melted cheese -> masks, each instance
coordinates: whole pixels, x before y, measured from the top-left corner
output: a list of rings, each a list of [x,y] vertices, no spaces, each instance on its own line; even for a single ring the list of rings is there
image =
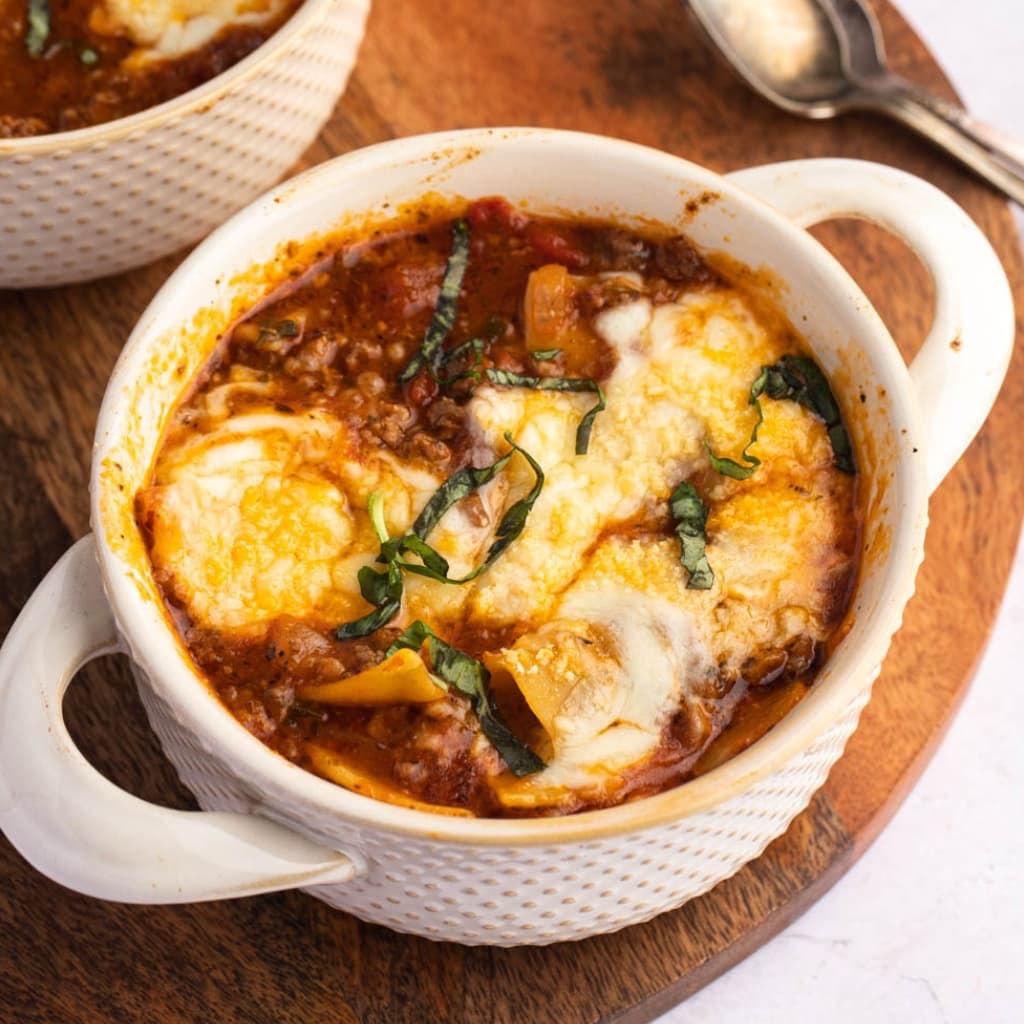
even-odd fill
[[[357,538],[348,501],[343,493],[318,471],[314,457],[330,441],[335,428],[323,417],[298,417],[266,412],[228,419],[220,428],[170,450],[158,465],[153,487],[142,495],[151,519],[153,541],[150,554],[157,568],[172,570],[176,595],[194,621],[223,630],[253,628],[279,614],[303,615],[319,609],[325,614],[343,613],[354,604],[351,592],[336,589],[332,571],[339,552],[349,549]]]
[[[747,441],[755,419],[746,399],[762,364],[773,362],[781,355],[778,340],[761,327],[738,295],[729,292],[699,295],[653,310],[646,298],[603,312],[596,324],[621,357],[605,388],[608,409],[597,417],[587,457],[574,455],[575,428],[593,397],[524,390],[480,388],[470,404],[470,414],[483,438],[495,446],[506,429],[544,466],[548,481],[520,540],[479,582],[472,599],[473,621],[510,623],[548,618],[560,593],[572,581],[596,535],[665,503],[674,486],[706,462],[705,439],[719,452],[739,452]],[[831,457],[823,429],[810,412],[790,403],[767,403],[760,452],[788,451],[793,442],[801,459],[810,451],[817,462]]]
[[[128,36],[138,48],[129,60],[141,62],[160,59],[176,59],[204,46],[226,28],[241,25],[263,25],[281,14],[287,5],[287,0],[102,0],[91,16],[90,27],[99,34]]]
[[[554,620],[486,660],[500,687],[502,673],[512,678],[548,735],[552,752],[542,772],[499,786],[499,798],[508,806],[521,808],[560,804],[569,792],[594,798],[607,796],[620,785],[622,770],[648,757],[658,745],[666,721],[681,706],[700,701],[696,683],[707,676],[711,668],[705,646],[697,636],[693,617],[663,598],[629,588],[625,582],[610,575],[598,585],[587,583],[573,587],[561,602]]]
[[[761,367],[793,349],[790,334],[758,316],[740,293],[723,285],[662,306],[640,297],[599,313],[593,326],[617,354],[617,365],[604,386],[608,408],[596,417],[588,454],[576,456],[574,434],[594,395],[479,385],[467,409],[475,465],[485,465],[506,449],[506,431],[542,465],[547,480],[521,535],[489,570],[468,586],[448,586],[406,573],[403,610],[393,626],[423,617],[443,636],[454,628],[515,629],[518,641],[485,657],[497,685],[517,685],[544,731],[548,768],[532,777],[495,781],[501,800],[510,807],[552,807],[573,795],[608,796],[619,785],[623,771],[651,756],[673,714],[688,713],[694,735],[709,730],[716,672],[733,671],[763,648],[783,649],[797,637],[824,638],[832,600],[827,583],[845,507],[829,488],[831,450],[822,423],[797,403],[765,401],[757,452],[764,464],[747,482],[715,477],[709,493],[708,556],[716,577],[710,591],[689,590],[676,539],[656,532],[632,538],[629,524],[666,518],[666,502],[676,484],[707,468],[706,442],[720,455],[738,456],[756,420],[747,395]],[[366,614],[355,574],[379,552],[365,509],[370,491],[381,491],[390,534],[404,533],[443,479],[428,469],[403,464],[385,449],[364,445],[321,411],[285,416],[262,401],[259,380],[238,379],[206,395],[202,433],[172,440],[165,448],[144,504],[151,510],[153,563],[176,580],[176,592],[195,621],[218,629],[252,630],[285,612],[336,624]],[[428,539],[462,576],[481,562],[504,510],[534,484],[529,465],[517,454],[505,472],[481,491],[483,523],[454,507]],[[245,414],[230,413],[240,389],[246,394]]]
[[[200,433],[182,431],[162,449],[151,486],[140,494],[152,531],[151,557],[157,570],[173,578],[173,593],[195,623],[219,630],[253,632],[278,615],[295,615],[334,624],[356,618],[369,610],[359,593],[358,569],[373,563],[379,548],[366,511],[370,492],[382,494],[386,526],[393,537],[408,532],[420,510],[443,482],[443,475],[402,462],[386,449],[362,450],[351,432],[321,410],[288,414],[271,405],[264,383],[241,372],[203,397]],[[476,525],[461,508],[453,508],[430,536],[430,543],[449,561],[452,576],[470,573],[490,541],[509,487],[501,476],[478,491],[487,520]],[[404,625],[416,618],[452,618],[458,615],[469,591],[417,577],[405,578],[405,609],[395,625]],[[232,405],[244,396],[245,412],[233,415]],[[478,457],[493,462],[494,453],[481,446]]]

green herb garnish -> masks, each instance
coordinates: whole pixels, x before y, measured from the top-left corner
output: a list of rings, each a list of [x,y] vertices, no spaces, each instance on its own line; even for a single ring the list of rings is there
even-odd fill
[[[468,223],[460,218],[452,224],[452,247],[447,263],[434,312],[418,351],[397,377],[400,382],[408,382],[425,366],[434,370],[437,357],[446,338],[454,325],[457,313],[457,302],[468,263],[470,250]]]
[[[401,585],[399,581],[397,600],[386,600],[371,612],[357,620],[336,627],[334,636],[338,641],[366,637],[386,625],[397,615],[400,609]],[[366,599],[370,600],[364,587],[364,573],[370,573],[376,576],[382,575],[373,572],[369,567],[365,567],[360,571],[359,578],[361,591]]]
[[[759,459],[749,453],[749,448],[756,442],[759,427],[764,421],[759,399],[762,393],[775,400],[789,399],[802,405],[823,420],[834,455],[836,467],[847,474],[856,474],[856,468],[850,439],[842,420],[839,408],[825,376],[815,362],[808,357],[785,355],[774,365],[763,367],[751,387],[748,403],[756,406],[757,418],[751,437],[740,456],[748,465],[743,466],[731,459],[716,457],[707,441],[705,443],[713,468],[724,475],[740,480],[747,479],[761,463]]]
[[[294,320],[285,319],[279,321],[260,324],[260,332],[256,342],[257,345],[263,345],[267,343],[287,338],[293,338],[298,336],[300,332],[299,326]]]
[[[430,499],[413,524],[412,534],[417,540],[424,541],[446,512],[456,503],[486,484],[505,468],[514,452],[518,451],[528,462],[535,475],[535,482],[529,493],[509,507],[500,521],[484,562],[465,577],[454,579],[447,577],[447,563],[437,553],[432,552],[445,566],[440,574],[433,566],[403,563],[402,567],[412,572],[445,582],[460,584],[471,581],[492,565],[505,550],[523,531],[527,518],[542,490],[545,478],[541,467],[532,456],[513,441],[510,434],[506,432],[504,438],[511,445],[511,450],[490,466],[479,468],[467,467],[452,475]],[[409,549],[423,558],[422,553],[407,545]]]
[[[595,416],[606,408],[605,395],[600,385],[591,378],[576,378],[538,377],[528,376],[505,370],[490,368],[485,371],[488,381],[500,385],[524,387],[532,389],[571,392],[588,392],[597,394],[598,400],[582,419],[577,429],[575,444],[575,453],[580,456],[587,453]]]
[[[368,513],[381,548],[376,561],[387,566],[382,573],[368,565],[361,568],[357,576],[362,597],[374,607],[373,611],[357,620],[337,626],[334,634],[339,641],[366,636],[390,622],[400,609],[403,589],[402,572],[406,571],[448,584],[461,585],[471,581],[488,569],[523,530],[529,513],[540,494],[544,483],[544,474],[539,464],[506,433],[504,437],[512,448],[489,467],[466,467],[451,476],[428,501],[414,523],[410,533],[395,539],[388,535],[384,520],[382,495],[376,491],[368,497]],[[483,562],[464,577],[451,578],[448,561],[427,542],[427,538],[446,513],[454,504],[473,493],[500,473],[517,450],[526,459],[535,475],[534,486],[527,495],[510,506],[499,522],[494,539]],[[421,562],[411,562],[402,557],[407,553],[419,557]]]
[[[842,420],[840,410],[824,374],[815,362],[808,357],[786,355],[776,364],[768,369],[763,390],[770,398],[793,400],[807,408],[823,420],[834,455],[837,468],[851,475],[857,473],[851,442]]]
[[[448,386],[462,379],[471,379],[477,382],[480,378],[479,366],[483,360],[483,355],[488,344],[486,340],[479,338],[474,338],[443,352],[438,360],[438,367],[447,367],[451,362],[465,361],[466,365],[463,370],[447,376],[441,376],[435,373],[435,377],[442,386]],[[473,362],[468,362],[471,357]]]
[[[559,356],[564,351],[559,348],[551,348],[553,349],[538,350],[532,351],[530,354],[535,361],[542,362],[553,360]]]
[[[96,65],[100,59],[99,53],[94,49],[90,47],[83,48],[79,55],[79,59],[84,66],[90,67]]]
[[[303,717],[310,718],[322,722],[326,716],[322,709],[311,707],[295,700],[289,706],[286,714],[289,719],[293,721]]]
[[[716,456],[707,440],[703,442],[713,468],[718,472],[733,479],[742,480],[748,479],[761,464],[761,460],[748,452],[757,441],[759,429],[763,422],[763,412],[759,399],[764,389],[769,367],[763,367],[751,388],[748,403],[753,405],[756,411],[756,420],[750,439],[742,451],[740,457],[747,465],[742,465],[729,458]]]
[[[401,608],[402,580],[396,553],[387,552],[390,557],[384,558],[385,547],[394,543],[390,540],[383,518],[383,499],[381,493],[375,491],[368,496],[368,512],[374,531],[381,545],[381,555],[377,560],[386,562],[387,568],[381,573],[368,566],[362,566],[357,575],[361,594],[366,601],[375,607],[373,611],[358,619],[335,628],[335,639],[342,640],[359,638],[370,634],[390,622]]]
[[[27,51],[32,58],[37,58],[41,56],[48,40],[51,28],[50,19],[51,15],[48,0],[29,0],[27,14],[27,30],[25,40]]]
[[[687,589],[707,590],[713,586],[714,574],[706,556],[706,523],[708,512],[695,487],[687,482],[681,482],[670,495],[670,509],[681,548],[680,562],[689,573]]]
[[[468,698],[481,726],[481,730],[502,757],[509,768],[518,778],[542,770],[546,765],[528,746],[516,737],[501,718],[496,707],[491,700],[489,690],[490,674],[482,663],[455,648],[437,636],[430,627],[420,620],[415,620],[386,651],[385,658],[402,649],[418,650],[426,644],[432,667],[432,673],[446,688],[450,686]]]

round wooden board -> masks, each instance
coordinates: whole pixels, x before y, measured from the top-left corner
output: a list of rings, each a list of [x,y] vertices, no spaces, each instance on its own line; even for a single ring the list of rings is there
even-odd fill
[[[363,924],[299,893],[183,907],[129,907],[102,903],[63,890],[31,870],[4,840],[1,846],[0,1020],[15,1022],[244,1022],[250,1024],[459,1021],[468,1024],[646,1022],[691,993],[774,935],[842,875],[888,820],[928,759],[965,691],[999,605],[1024,509],[1024,471],[1015,420],[1024,401],[1024,362],[1018,353],[999,403],[981,435],[934,497],[928,555],[912,602],[857,734],[812,805],[761,858],[704,897],[644,925],[585,942],[538,949],[470,949],[413,939]],[[375,0],[359,65],[332,123],[306,157],[307,164],[390,137],[451,127],[520,124],[589,130],[644,142],[724,171],[763,162],[818,155],[845,155],[891,163],[927,178],[956,198],[988,234],[1010,275],[1019,307],[1024,309],[1024,276],[1011,217],[1000,198],[934,150],[893,125],[866,116],[815,125],[779,114],[736,82],[703,42],[675,0],[618,0],[600,5],[498,0]],[[34,586],[71,540],[87,531],[87,480],[92,432],[106,377],[135,320],[180,256],[116,279],[46,292],[1,294],[0,513],[5,526],[0,572],[0,625],[5,631]],[[174,806],[193,807],[148,730],[124,662],[108,658],[86,669],[67,697],[69,724],[87,756],[115,781],[144,797]],[[922,338],[930,316],[930,281],[904,246],[873,228],[846,222],[816,231],[858,278],[909,356]],[[910,78],[952,98],[952,91],[923,46],[891,6],[879,8],[893,63]]]

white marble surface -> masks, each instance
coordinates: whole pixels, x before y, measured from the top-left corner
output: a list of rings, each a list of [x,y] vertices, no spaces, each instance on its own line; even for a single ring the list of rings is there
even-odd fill
[[[855,1024],[1007,1024],[1024,1022],[1024,669],[1015,644],[1024,632],[1024,548],[1022,544],[995,632],[961,711],[932,763],[882,836],[831,892],[768,945],[660,1020],[657,1024],[748,1024],[752,1022]],[[1021,0],[898,0],[900,7],[943,64],[972,111],[1024,139],[1024,4]],[[1019,451],[1007,463],[1013,472],[1022,473]]]

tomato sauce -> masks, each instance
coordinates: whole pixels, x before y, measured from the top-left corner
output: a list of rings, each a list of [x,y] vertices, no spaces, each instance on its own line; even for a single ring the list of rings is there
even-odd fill
[[[28,0],[0,0],[0,138],[12,138],[68,131],[108,122],[153,107],[199,86],[231,67],[266,41],[296,9],[301,0],[294,0],[281,15],[263,24],[228,27],[202,47],[175,59],[136,62],[128,60],[136,50],[131,39],[95,31],[90,21],[97,6],[96,0],[49,0],[45,34],[31,35]]]
[[[713,287],[722,279],[683,235],[632,232],[615,226],[527,216],[500,199],[471,203],[465,214],[470,230],[470,256],[446,353],[478,338],[487,342],[478,357],[469,354],[446,365],[442,382],[425,368],[404,383],[400,374],[418,351],[435,309],[452,242],[452,216],[424,210],[410,222],[324,254],[319,262],[233,327],[176,411],[163,443],[179,445],[204,429],[204,396],[240,373],[271,385],[277,411],[324,409],[373,449],[386,450],[407,465],[441,470],[447,478],[471,462],[473,440],[466,424],[466,406],[482,373],[491,367],[539,377],[584,377],[606,382],[617,357],[586,325],[592,314],[624,300],[612,272],[643,275],[645,293],[657,304]],[[380,662],[400,631],[389,624],[357,639],[337,640],[330,624],[281,615],[259,636],[231,635],[189,620],[174,574],[156,567],[156,577],[193,660],[221,701],[244,726],[277,753],[310,769],[309,743],[343,753],[366,773],[425,803],[466,809],[477,815],[517,814],[497,801],[489,781],[505,767],[492,748],[481,749],[477,719],[464,696],[455,692],[431,704],[346,708],[300,700],[294,691],[305,684],[345,678]],[[807,640],[746,665],[743,674],[719,677],[711,732],[694,737],[684,715],[669,725],[655,758],[624,775],[614,799],[564,804],[559,813],[635,798],[674,786],[716,762],[716,738],[733,754],[767,731],[806,691],[823,657],[822,646]],[[570,269],[595,283],[576,295],[555,335],[571,326],[586,342],[540,360],[526,344],[530,274],[549,267]],[[511,731],[536,748],[544,743],[536,720],[517,691],[503,690],[492,695]],[[457,629],[444,638],[472,658],[515,641],[522,628]],[[846,560],[836,586],[835,619],[840,620],[848,603],[856,538],[855,485],[841,481],[851,511],[849,532],[836,541]],[[672,536],[667,513],[661,520],[625,524],[621,530]],[[152,529],[151,497],[144,489],[137,499],[137,518],[145,535]],[[245,394],[233,401],[232,416],[245,412]],[[462,503],[472,517],[475,494]]]

